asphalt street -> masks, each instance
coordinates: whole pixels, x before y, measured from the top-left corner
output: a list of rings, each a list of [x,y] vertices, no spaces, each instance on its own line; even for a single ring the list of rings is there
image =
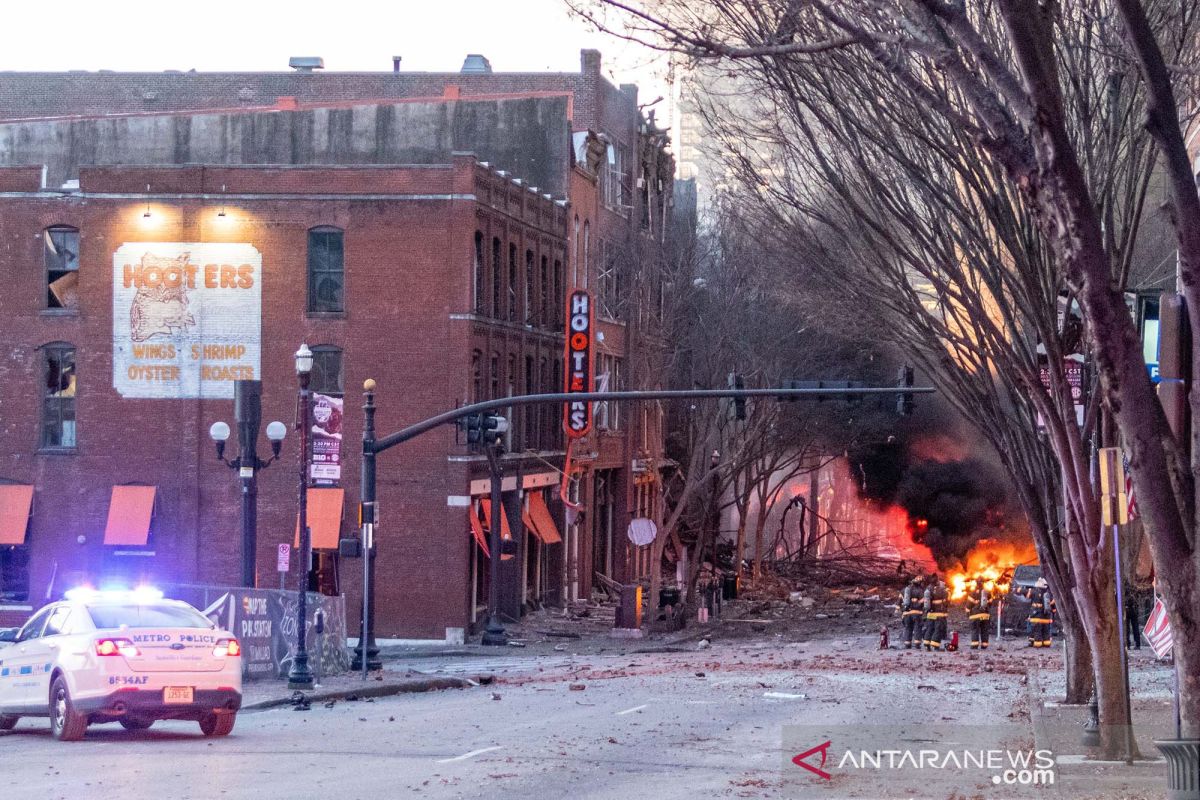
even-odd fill
[[[797,794],[796,781],[809,777],[787,761],[796,750],[784,737],[785,725],[916,727],[935,717],[968,727],[1007,719],[1028,727],[1028,688],[1014,671],[991,670],[965,654],[869,653],[867,639],[817,644],[715,646],[690,652],[555,657],[501,656],[471,665],[497,674],[494,683],[466,689],[316,705],[306,712],[286,708],[242,714],[228,739],[205,740],[194,723],[159,722],[149,731],[133,733],[114,725],[93,726],[82,743],[54,743],[44,720],[23,720],[14,732],[0,735],[5,800],[60,798],[307,798],[478,797],[667,798],[840,796],[832,786],[820,795]],[[925,776],[920,783],[848,789],[845,797],[946,797],[972,788],[950,773]],[[439,668],[461,672],[469,667],[460,659]]]

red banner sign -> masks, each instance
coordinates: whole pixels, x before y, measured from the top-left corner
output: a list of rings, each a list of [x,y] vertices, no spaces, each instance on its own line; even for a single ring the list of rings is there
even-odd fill
[[[594,321],[590,294],[585,290],[576,290],[570,295],[567,307],[567,322],[565,355],[566,363],[564,392],[572,394],[594,391],[594,361],[593,338]],[[569,438],[579,438],[588,434],[592,426],[592,403],[585,401],[570,401],[564,405],[564,430]]]

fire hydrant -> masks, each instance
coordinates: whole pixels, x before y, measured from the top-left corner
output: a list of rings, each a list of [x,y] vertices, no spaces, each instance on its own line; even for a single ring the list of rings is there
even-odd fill
[[[959,648],[958,640],[959,636],[958,631],[951,632],[951,637],[949,642],[946,646],[946,652],[956,652]]]
[[[887,626],[881,626],[880,635],[879,650],[885,650],[889,648],[889,632]]]

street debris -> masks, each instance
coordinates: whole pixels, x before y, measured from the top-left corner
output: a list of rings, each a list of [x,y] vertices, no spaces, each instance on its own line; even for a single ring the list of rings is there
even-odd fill
[[[792,693],[773,691],[768,691],[763,694],[763,698],[774,699],[786,699],[790,700],[801,699],[807,699],[807,694],[801,693]]]
[[[586,689],[586,685],[582,683],[571,683],[568,687],[570,691],[583,691]]]

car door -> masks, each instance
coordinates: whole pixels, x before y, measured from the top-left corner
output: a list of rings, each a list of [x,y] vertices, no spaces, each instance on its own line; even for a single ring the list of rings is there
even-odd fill
[[[29,619],[18,633],[14,644],[0,652],[0,700],[5,708],[26,709],[36,705],[43,708],[47,703],[46,697],[34,698],[34,692],[39,685],[34,676],[34,663],[45,654],[38,642],[45,623],[56,606],[48,606]]]
[[[50,675],[54,664],[58,661],[63,635],[67,632],[72,610],[71,605],[62,604],[53,608],[39,638],[31,641],[27,655],[32,667],[32,678],[29,688],[30,702],[35,704],[48,699],[49,693]]]

